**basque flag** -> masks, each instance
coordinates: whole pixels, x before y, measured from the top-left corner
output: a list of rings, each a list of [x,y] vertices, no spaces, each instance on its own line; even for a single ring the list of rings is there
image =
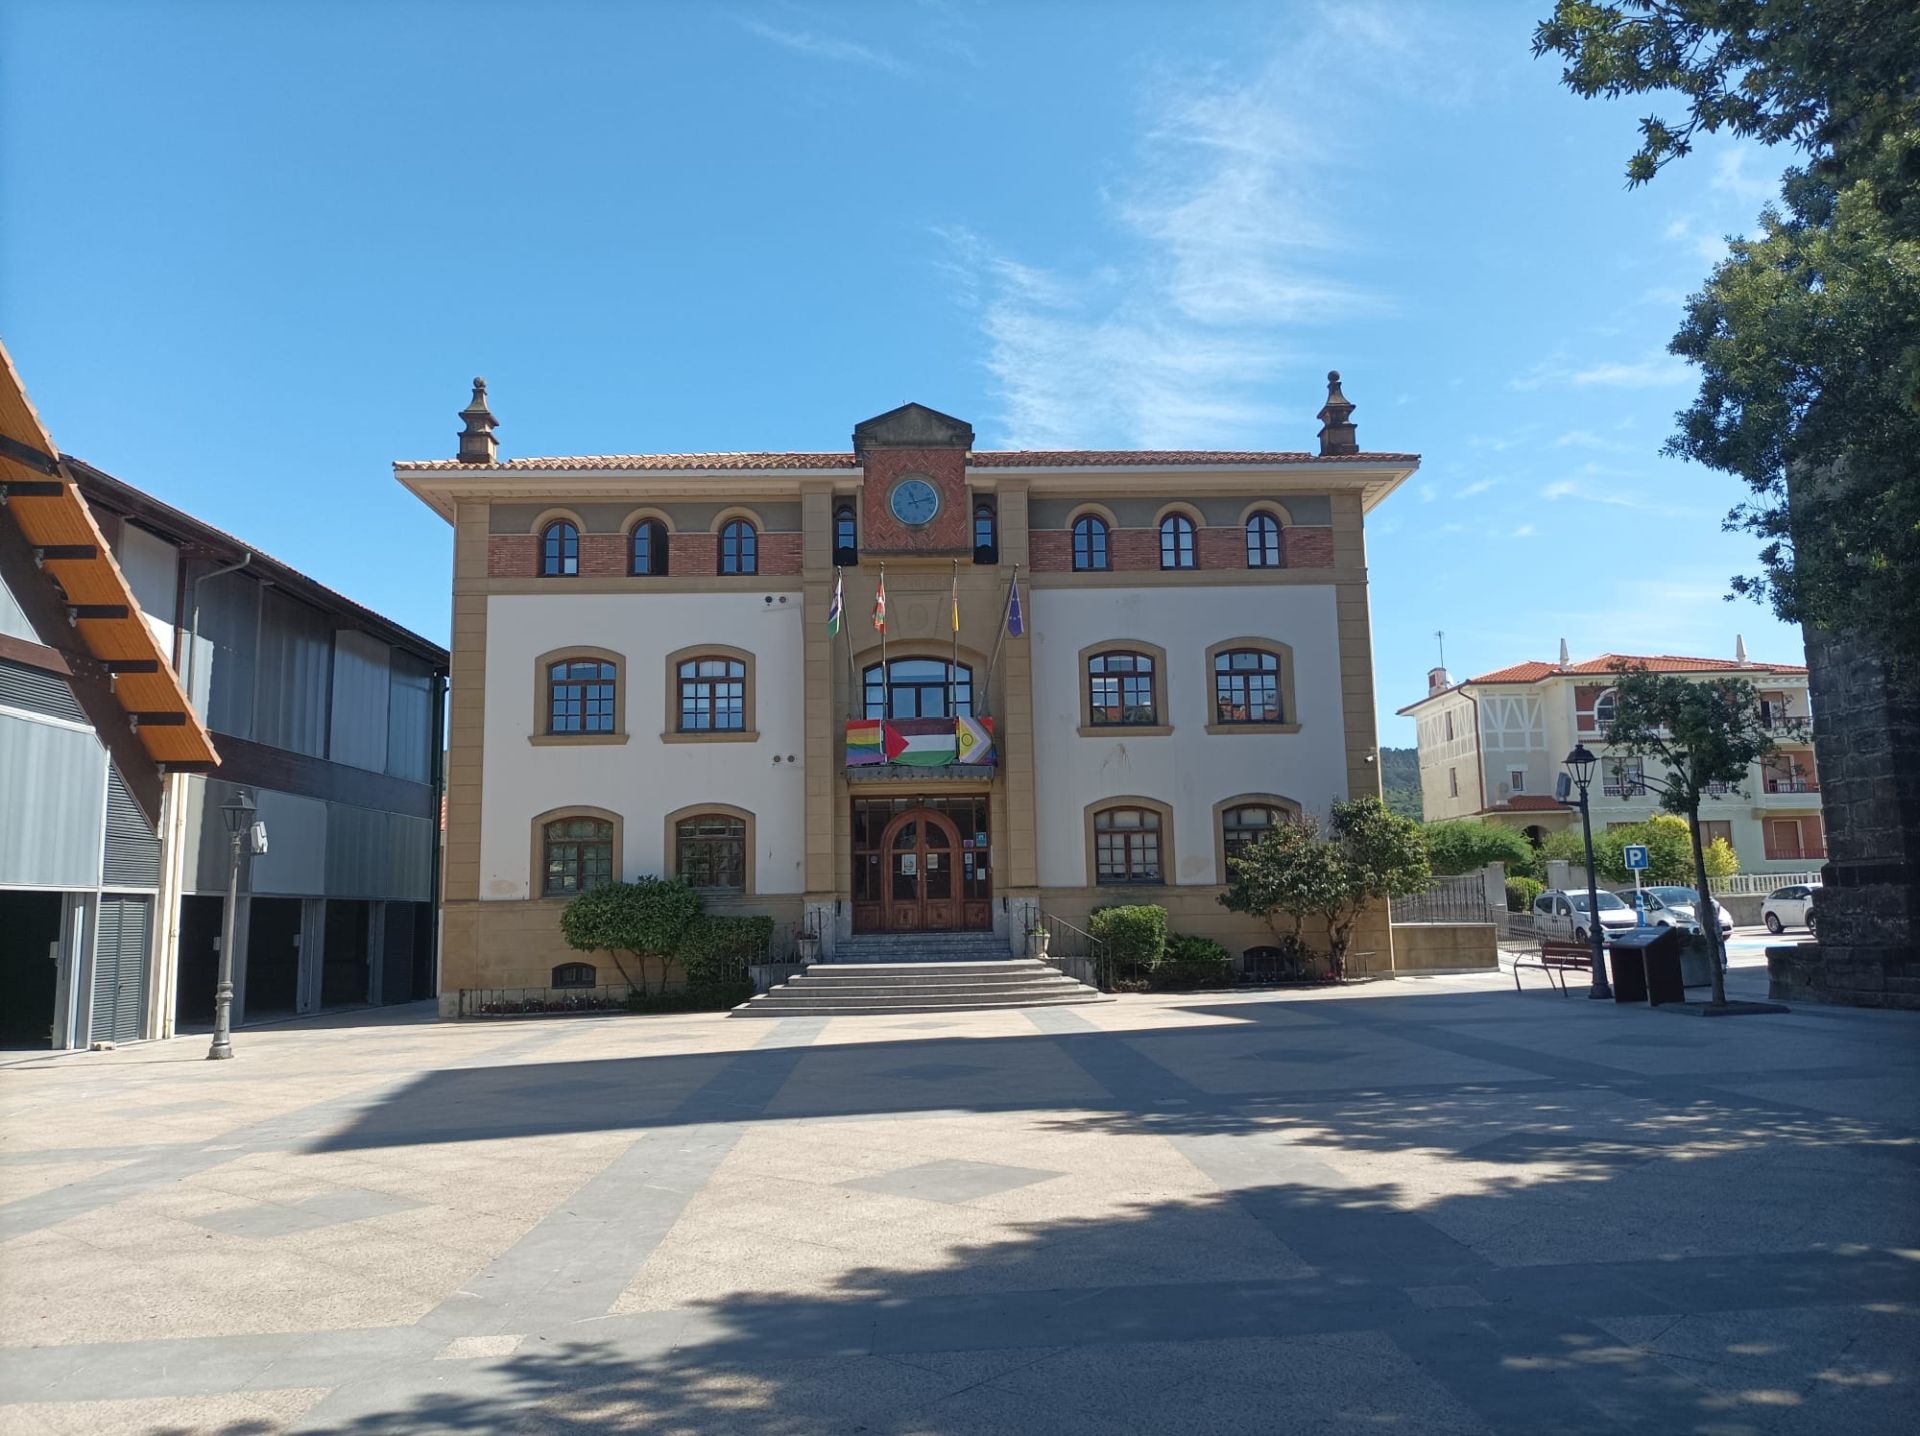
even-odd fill
[[[883,567],[878,582],[872,616],[872,623],[875,630],[884,633],[886,629],[886,616],[887,606]]]

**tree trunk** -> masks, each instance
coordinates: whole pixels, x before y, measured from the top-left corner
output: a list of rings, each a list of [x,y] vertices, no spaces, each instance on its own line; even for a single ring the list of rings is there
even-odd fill
[[[1716,908],[1710,889],[1701,834],[1697,794],[1689,807],[1688,820],[1696,874],[1697,903],[1696,914],[1707,943],[1710,962],[1713,1006],[1723,1006],[1726,1001],[1722,960],[1723,949]]]

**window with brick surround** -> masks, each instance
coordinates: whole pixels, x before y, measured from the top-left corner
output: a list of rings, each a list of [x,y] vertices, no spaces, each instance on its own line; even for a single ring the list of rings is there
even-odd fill
[[[1106,521],[1097,515],[1087,514],[1075,519],[1072,528],[1072,566],[1075,571],[1108,571],[1111,567],[1110,544],[1110,530]]]
[[[540,576],[577,576],[579,572],[580,544],[578,528],[570,521],[558,520],[547,525],[541,536]]]
[[[744,519],[735,519],[727,522],[720,533],[719,572],[724,575],[750,575],[758,573],[757,531],[752,522]]]
[[[665,525],[657,520],[645,520],[634,525],[630,538],[630,574],[637,576],[664,576],[668,573],[669,551],[668,537]]]
[[[1283,566],[1281,543],[1281,526],[1274,514],[1257,512],[1249,517],[1246,527],[1246,558],[1248,568],[1275,568]]]
[[[988,501],[980,501],[974,506],[973,521],[974,563],[988,565],[998,563],[997,514],[993,504]]]
[[[1164,570],[1196,568],[1195,538],[1196,532],[1192,519],[1185,515],[1176,513],[1162,519],[1159,526],[1160,554],[1160,567]]]

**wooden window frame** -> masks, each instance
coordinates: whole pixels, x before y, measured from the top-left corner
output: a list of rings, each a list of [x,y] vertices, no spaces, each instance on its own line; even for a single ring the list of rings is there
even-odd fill
[[[662,742],[752,742],[758,739],[756,707],[757,679],[755,656],[746,650],[720,644],[697,644],[680,649],[666,655],[665,714]],[[703,659],[736,661],[743,665],[742,728],[737,730],[682,730],[680,725],[682,712],[679,668],[682,663]]]
[[[663,578],[671,575],[671,536],[674,530],[664,516],[647,513],[633,518],[626,531],[627,571],[629,577]],[[655,559],[650,567],[642,569],[637,565],[636,544],[642,532],[649,532],[650,555]]]
[[[999,531],[997,506],[993,500],[986,498],[976,498],[970,511],[970,534],[973,540],[973,562],[977,565],[996,565],[999,561]],[[987,526],[988,542],[983,544],[979,540],[980,529],[983,519]]]
[[[1237,809],[1251,807],[1266,807],[1280,812],[1284,818],[1297,820],[1304,816],[1304,809],[1298,801],[1281,795],[1269,793],[1244,793],[1223,799],[1213,805],[1212,816],[1216,882],[1223,886],[1229,881],[1225,824],[1227,814]]]
[[[833,563],[837,567],[853,567],[859,564],[859,522],[857,508],[852,501],[842,501],[835,505],[832,522]],[[846,530],[846,541],[842,543],[842,528],[844,522]]]
[[[758,543],[760,528],[755,519],[749,516],[736,514],[723,519],[717,529],[716,574],[723,577],[758,577]],[[734,560],[740,566],[728,569],[728,548],[730,541],[736,546]],[[744,530],[744,535],[737,534],[736,530]]]
[[[1299,733],[1301,729],[1295,691],[1293,651],[1290,646],[1270,638],[1248,636],[1222,641],[1211,646],[1205,652],[1204,664],[1206,733],[1219,736]],[[1218,709],[1215,664],[1220,655],[1239,650],[1262,652],[1277,659],[1277,685],[1282,722],[1220,722]]]
[[[1286,528],[1277,515],[1267,508],[1259,508],[1246,515],[1243,526],[1246,554],[1246,566],[1250,569],[1285,568],[1284,532]],[[1256,528],[1264,523],[1271,526],[1271,558],[1267,557],[1269,545],[1263,535],[1256,550]]]
[[[533,730],[528,740],[532,746],[589,746],[627,743],[629,737],[626,719],[627,684],[626,661],[623,655],[608,649],[583,645],[572,645],[541,654],[534,661],[534,707]],[[614,729],[605,733],[555,733],[550,730],[551,704],[550,671],[555,664],[568,661],[596,661],[611,664],[614,669]]]
[[[1095,512],[1082,512],[1074,515],[1069,524],[1070,561],[1073,572],[1111,572],[1113,559],[1113,525],[1105,515]],[[1080,533],[1082,525],[1088,525],[1090,537],[1086,546],[1088,561],[1082,564]],[[1094,544],[1091,535],[1097,530],[1100,563],[1093,562]]]
[[[859,687],[859,710],[863,717],[893,718],[891,711],[891,696],[894,688],[892,676],[886,669],[899,662],[924,662],[953,667],[953,659],[946,653],[935,654],[907,652],[890,654],[884,666],[877,658],[860,666],[858,675]],[[967,661],[964,655],[956,667],[967,675],[967,708],[965,714],[952,714],[944,716],[977,716],[980,693],[979,667]],[[885,713],[870,716],[868,709],[869,674],[876,669],[882,669]],[[957,690],[951,707],[959,707]],[[925,688],[935,685],[915,683],[914,688]],[[900,721],[911,721],[905,715]],[[920,715],[938,717],[944,715]]]
[[[1182,572],[1197,571],[1199,567],[1197,541],[1200,525],[1195,516],[1183,509],[1164,513],[1156,519],[1155,528],[1159,549],[1159,569],[1168,572]],[[1187,562],[1178,562],[1181,555],[1180,523],[1185,525],[1185,545]],[[1173,537],[1172,543],[1175,562],[1168,563],[1169,535],[1171,530]]]
[[[679,825],[704,817],[723,817],[743,823],[743,886],[739,888],[700,888],[696,890],[715,898],[724,899],[757,896],[756,860],[756,822],[754,813],[744,808],[724,803],[705,802],[686,806],[666,814],[663,823],[664,871],[670,877],[679,877],[681,866]]]
[[[537,530],[538,540],[537,565],[539,578],[578,578],[580,574],[582,528],[577,520],[562,514],[546,520]],[[562,527],[571,531],[572,568],[569,572],[564,566],[567,561],[564,551],[565,539],[561,540],[562,550],[559,561],[563,567],[552,572],[548,568],[548,554],[549,538]]]
[[[589,819],[611,823],[610,881],[621,881],[624,875],[623,822],[619,814],[607,809],[588,805],[572,805],[549,810],[537,815],[531,820],[530,843],[530,896],[534,900],[569,902],[579,892],[547,893],[546,828],[549,823],[573,819]]]
[[[1173,811],[1169,804],[1134,794],[1102,798],[1088,805],[1084,811],[1084,836],[1086,847],[1086,869],[1088,888],[1123,891],[1160,888],[1174,885],[1169,875],[1177,873],[1173,837]],[[1154,880],[1102,882],[1099,877],[1098,839],[1098,818],[1102,813],[1132,809],[1143,810],[1157,817],[1158,877]]]
[[[1094,644],[1080,650],[1076,659],[1080,697],[1080,719],[1078,731],[1079,736],[1122,739],[1169,735],[1173,732],[1167,694],[1167,655],[1161,646],[1137,640],[1114,640]],[[1153,666],[1151,678],[1155,719],[1152,724],[1095,724],[1093,716],[1091,663],[1095,660],[1113,654],[1132,654],[1149,659]]]

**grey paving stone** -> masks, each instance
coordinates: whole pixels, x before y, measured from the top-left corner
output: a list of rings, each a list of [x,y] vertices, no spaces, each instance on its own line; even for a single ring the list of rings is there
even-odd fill
[[[883,1069],[877,1075],[887,1077],[921,1081],[941,1081],[988,1072],[991,1068],[975,1064],[947,1063],[924,1063]]]
[[[323,1193],[294,1203],[266,1203],[226,1209],[193,1217],[195,1224],[226,1235],[260,1239],[280,1237],[328,1226],[353,1222],[418,1208],[424,1203],[362,1188]]]
[[[1063,1176],[1063,1172],[960,1159],[948,1159],[921,1164],[885,1174],[849,1180],[839,1185],[886,1194],[910,1197],[957,1205]]]

